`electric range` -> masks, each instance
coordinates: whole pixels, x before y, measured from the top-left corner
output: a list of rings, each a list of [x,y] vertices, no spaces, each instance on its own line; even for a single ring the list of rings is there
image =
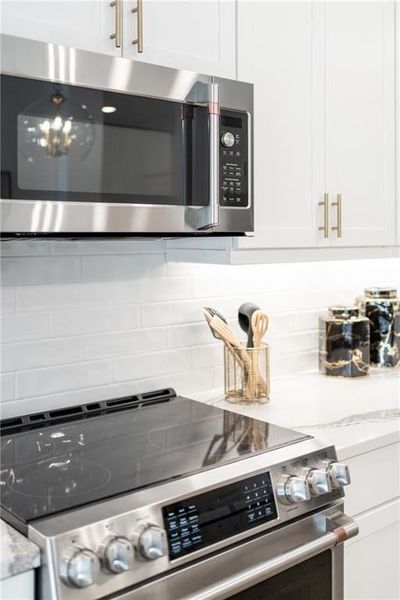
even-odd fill
[[[180,597],[172,578],[187,568],[270,530],[339,502],[350,479],[347,467],[338,463],[335,449],[324,445],[307,435],[178,396],[172,388],[144,394],[7,419],[1,422],[1,516],[42,548],[42,563],[38,585],[40,600],[93,600],[99,598],[196,598],[187,591]],[[197,597],[227,598],[226,594]]]

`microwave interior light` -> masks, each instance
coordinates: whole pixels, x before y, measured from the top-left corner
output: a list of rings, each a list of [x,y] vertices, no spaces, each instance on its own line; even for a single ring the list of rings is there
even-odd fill
[[[103,106],[101,109],[103,113],[113,113],[117,111],[116,107],[112,106]]]

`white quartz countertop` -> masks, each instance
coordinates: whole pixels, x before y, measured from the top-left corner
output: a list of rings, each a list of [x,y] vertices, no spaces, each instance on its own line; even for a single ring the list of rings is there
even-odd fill
[[[271,383],[271,400],[269,404],[257,405],[234,404],[225,400],[221,389],[196,395],[196,399],[219,407],[306,433],[312,435],[323,442],[335,445],[341,460],[390,444],[400,442],[400,370],[373,369],[369,376],[351,379],[347,378],[326,377],[318,373],[292,375],[285,378],[273,379]]]
[[[3,521],[0,519],[0,579],[2,580],[33,569],[40,565],[40,548]]]

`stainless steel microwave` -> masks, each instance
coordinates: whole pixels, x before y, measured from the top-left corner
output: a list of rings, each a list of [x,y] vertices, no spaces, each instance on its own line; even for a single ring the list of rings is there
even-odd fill
[[[253,231],[252,138],[253,88],[251,84],[117,58],[62,46],[3,35],[1,41],[1,199],[1,235],[103,236],[241,235]]]

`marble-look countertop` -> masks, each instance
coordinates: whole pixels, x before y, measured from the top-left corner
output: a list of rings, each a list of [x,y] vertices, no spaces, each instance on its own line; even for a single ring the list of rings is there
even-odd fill
[[[3,521],[0,519],[0,579],[2,580],[30,570],[40,566],[40,548]]]
[[[400,369],[373,369],[369,376],[351,379],[324,376],[318,373],[292,375],[284,378],[279,378],[271,380],[271,399],[269,404],[257,405],[234,404],[225,400],[221,389],[195,395],[196,399],[219,407],[306,433],[312,435],[323,442],[335,445],[341,460],[393,443],[400,442]]]

